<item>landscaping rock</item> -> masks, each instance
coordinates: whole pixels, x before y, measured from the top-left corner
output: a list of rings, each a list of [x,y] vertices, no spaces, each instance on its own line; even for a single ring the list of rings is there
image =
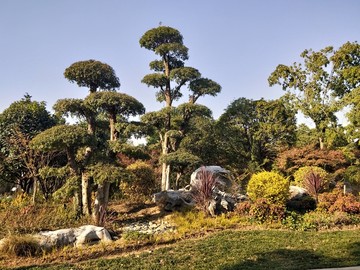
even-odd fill
[[[191,175],[190,180],[190,186],[192,187],[197,186],[197,182],[200,180],[199,175],[202,171],[211,172],[213,175],[213,177],[217,178],[218,186],[222,191],[229,191],[229,190],[232,186],[232,182],[230,178],[230,172],[227,170],[219,166],[202,166],[194,171]]]
[[[172,190],[162,191],[154,194],[153,196],[153,200],[156,204],[162,208],[167,211],[173,211],[174,209],[181,208],[185,206],[192,206],[195,204],[192,200],[192,196],[190,191],[185,189],[180,189],[178,190]]]
[[[166,221],[160,220],[156,222],[152,221],[142,221],[129,224],[123,227],[123,232],[137,232],[151,235],[156,234],[154,235],[159,234],[171,231],[175,231],[175,227]]]
[[[41,247],[47,250],[54,248],[58,248],[70,245],[79,246],[86,244],[91,244],[101,242],[108,242],[112,241],[111,237],[108,231],[104,228],[91,225],[85,225],[78,228],[61,229],[59,230],[41,232],[33,236],[38,240]]]

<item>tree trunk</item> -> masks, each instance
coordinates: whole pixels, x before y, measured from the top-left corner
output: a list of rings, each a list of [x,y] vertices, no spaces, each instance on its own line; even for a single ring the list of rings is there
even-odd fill
[[[168,186],[167,169],[167,165],[166,163],[162,163],[162,175],[161,186],[161,190],[163,191],[167,190],[169,185]],[[168,136],[165,132],[164,136],[161,136],[162,140],[161,146],[162,148],[162,155],[166,155],[168,152]]]
[[[74,210],[76,214],[76,217],[80,217],[82,213],[82,204],[81,193],[79,189],[77,189],[74,194]]]
[[[177,173],[176,176],[176,180],[175,189],[178,190],[179,188],[179,181],[181,177],[182,174],[181,173]]]
[[[324,142],[322,137],[319,137],[319,146],[322,151],[324,148]]]
[[[104,225],[106,212],[109,199],[109,194],[110,184],[109,182],[105,182],[102,184],[98,184],[97,193],[94,206],[93,217],[95,224],[100,226]]]
[[[90,187],[89,183],[90,179],[89,174],[86,172],[82,172],[81,180],[82,198],[82,213],[87,216],[91,214],[91,200]]]
[[[36,203],[36,199],[38,191],[38,188],[39,182],[37,178],[38,177],[34,177],[33,184],[33,191],[32,202],[34,206]]]
[[[117,140],[117,132],[115,128],[116,122],[116,114],[114,113],[110,113],[109,119],[110,131],[110,141],[114,141]]]

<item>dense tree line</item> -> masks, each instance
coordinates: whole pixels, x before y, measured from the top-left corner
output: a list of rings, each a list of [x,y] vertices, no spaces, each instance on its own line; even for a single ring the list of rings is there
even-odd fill
[[[252,174],[259,171],[275,169],[288,176],[297,168],[314,164],[334,174],[334,181],[349,181],[356,184],[360,175],[359,154],[359,131],[360,47],[357,42],[347,42],[338,49],[327,47],[319,51],[305,50],[301,55],[303,62],[290,65],[279,64],[268,78],[270,86],[280,84],[285,91],[284,96],[276,100],[254,100],[240,97],[229,104],[219,119],[214,119],[210,108],[198,103],[201,97],[208,95],[215,97],[221,90],[221,86],[213,80],[202,76],[196,68],[185,66],[189,56],[180,31],[166,26],[160,26],[146,32],[140,39],[140,46],[153,52],[160,58],[148,64],[153,73],[144,76],[142,82],[156,90],[156,100],[163,103],[162,109],[146,113],[142,103],[129,95],[119,92],[120,82],[113,69],[105,63],[94,60],[79,61],[70,65],[64,72],[64,77],[71,82],[89,89],[89,94],[82,99],[61,99],[54,104],[54,116],[46,110],[45,102],[33,101],[27,93],[21,101],[16,101],[0,114],[0,191],[7,192],[15,185],[20,186],[25,193],[32,194],[34,203],[41,198],[47,200],[58,198],[66,202],[71,197],[78,215],[92,215],[96,223],[101,224],[112,192],[119,192],[122,182],[131,186],[132,180],[145,174],[153,188],[164,190],[181,187],[186,184],[190,173],[199,165],[220,165],[232,171],[240,185],[245,183]],[[298,111],[314,121],[315,128],[295,124]],[[336,113],[347,107],[349,124],[345,128],[339,124]],[[134,146],[129,138],[146,137],[146,145]],[[178,105],[174,105],[183,95],[186,86],[189,93],[188,101]],[[66,124],[65,118],[69,116],[77,120],[77,124]],[[130,116],[141,116],[138,122],[128,120]],[[137,172],[133,164],[141,164],[142,173]],[[157,181],[153,182],[149,175],[155,175]]]

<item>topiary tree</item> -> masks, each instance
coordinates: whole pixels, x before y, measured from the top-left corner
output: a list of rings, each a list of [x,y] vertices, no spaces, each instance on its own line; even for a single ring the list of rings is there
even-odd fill
[[[210,79],[202,78],[200,72],[194,68],[185,66],[185,62],[188,58],[188,49],[183,43],[183,37],[178,30],[167,26],[161,26],[149,30],[139,39],[140,46],[152,51],[160,57],[160,60],[155,60],[150,63],[150,68],[155,73],[145,75],[141,82],[157,89],[156,97],[159,102],[165,102],[165,108],[168,109],[161,112],[166,114],[161,126],[157,131],[159,137],[162,155],[166,155],[171,152],[170,141],[169,134],[179,130],[179,126],[174,127],[172,119],[173,115],[171,114],[173,102],[183,96],[181,90],[187,83],[190,91],[189,103],[194,104],[199,97],[207,95],[216,96],[221,90],[220,85]],[[161,190],[167,190],[170,186],[170,165],[162,162],[162,173]],[[188,122],[190,118],[184,118],[184,123]],[[154,113],[151,117],[157,116]],[[163,114],[159,115],[163,119]]]
[[[248,195],[252,201],[256,201],[258,199],[262,198],[266,199],[270,203],[279,204],[284,205],[289,197],[289,181],[285,178],[279,174],[275,172],[268,172],[264,171],[253,175],[250,180],[248,184],[247,191]]]
[[[91,93],[95,92],[99,89],[104,90],[113,90],[120,87],[119,77],[116,77],[115,72],[112,67],[102,62],[90,59],[92,60],[80,61],[76,62],[72,64],[72,65],[65,69],[64,76],[71,82],[76,82],[79,87],[88,87]]]
[[[87,133],[86,129],[80,126],[72,125],[58,125],[44,131],[34,137],[30,143],[30,147],[39,151],[45,152],[52,151],[65,151],[67,156],[68,162],[70,169],[70,178],[76,178],[76,183],[75,200],[77,209],[76,210],[78,214],[82,213],[81,185],[80,181],[83,168],[83,164],[77,160],[77,155],[78,151],[82,148],[93,144],[93,137]]]

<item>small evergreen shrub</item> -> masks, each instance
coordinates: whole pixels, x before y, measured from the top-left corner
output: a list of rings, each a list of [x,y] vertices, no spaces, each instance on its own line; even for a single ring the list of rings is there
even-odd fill
[[[286,206],[287,210],[291,211],[295,211],[300,213],[304,213],[308,211],[311,211],[316,209],[316,203],[315,199],[308,195],[301,198],[294,200],[289,200],[286,204]]]
[[[134,199],[139,199],[142,197],[150,196],[154,192],[156,188],[155,179],[155,173],[153,169],[150,165],[142,161],[138,161],[126,167],[126,169],[129,173],[128,181],[124,181],[120,184],[120,188],[122,192],[125,197],[130,197]]]
[[[285,205],[286,202],[289,196],[289,181],[279,174],[275,172],[259,172],[261,173],[254,174],[251,178],[248,184],[247,191],[248,195],[253,202],[261,198],[265,199],[272,204],[276,204]]]
[[[272,204],[270,203],[265,199],[262,198],[257,200],[251,205],[249,213],[253,218],[261,223],[267,222],[280,221],[284,218],[285,218],[286,209],[285,209],[284,205]]]

